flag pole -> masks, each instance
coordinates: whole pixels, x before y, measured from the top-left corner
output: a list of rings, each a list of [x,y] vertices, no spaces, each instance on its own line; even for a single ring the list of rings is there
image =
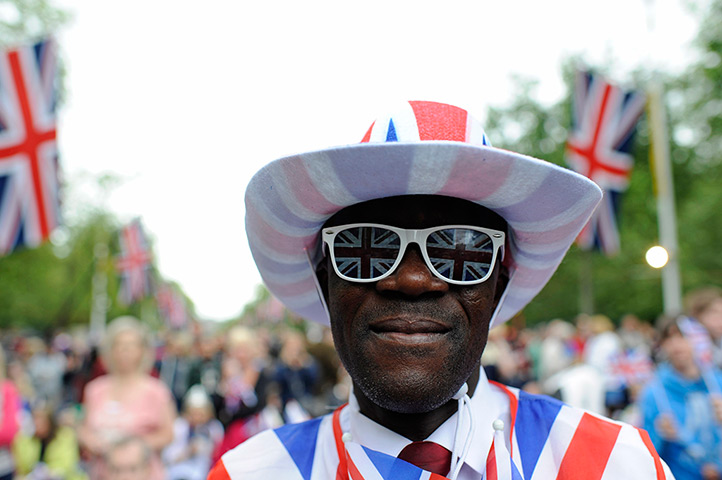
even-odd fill
[[[91,343],[98,346],[105,332],[106,318],[108,307],[108,296],[107,292],[108,280],[105,267],[108,256],[108,247],[105,243],[99,242],[94,246],[95,266],[95,271],[92,278],[92,299],[89,332]]]
[[[662,282],[664,313],[671,316],[679,315],[682,310],[681,280],[678,260],[679,254],[677,238],[677,228],[673,180],[670,160],[666,116],[662,102],[662,88],[659,83],[653,81],[648,88],[648,102],[651,143],[651,160],[657,205],[659,237],[661,246],[668,252],[669,261],[662,269]]]

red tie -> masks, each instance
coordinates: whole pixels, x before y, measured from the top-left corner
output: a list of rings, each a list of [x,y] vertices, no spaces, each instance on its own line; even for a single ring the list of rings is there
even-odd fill
[[[398,458],[406,461],[420,468],[440,475],[445,476],[449,473],[451,460],[451,452],[441,445],[431,442],[424,441],[420,442],[413,442],[405,447],[398,456]]]

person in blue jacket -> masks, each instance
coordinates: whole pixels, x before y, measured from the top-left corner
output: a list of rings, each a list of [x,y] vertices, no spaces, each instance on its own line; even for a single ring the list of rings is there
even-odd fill
[[[678,480],[697,479],[722,479],[722,394],[722,372],[712,366],[701,368],[695,358],[693,344],[683,333],[675,319],[665,318],[660,323],[659,351],[663,359],[654,378],[646,387],[641,396],[641,406],[643,417],[643,428],[647,430],[656,449]]]

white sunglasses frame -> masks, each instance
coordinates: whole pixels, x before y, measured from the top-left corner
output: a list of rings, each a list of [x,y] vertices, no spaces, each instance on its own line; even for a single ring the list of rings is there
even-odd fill
[[[322,239],[328,250],[333,268],[337,276],[344,280],[356,283],[370,283],[379,281],[391,275],[397,268],[403,260],[407,246],[412,242],[418,245],[425,263],[430,272],[435,276],[450,284],[468,286],[484,283],[493,273],[498,253],[501,248],[501,261],[504,257],[505,232],[493,229],[468,225],[445,225],[432,227],[424,229],[406,229],[382,224],[368,223],[356,223],[324,228],[322,232]],[[489,270],[483,278],[472,281],[461,281],[449,279],[438,273],[432,264],[425,246],[425,242],[431,233],[445,229],[466,229],[480,232],[486,234],[492,240],[493,252]],[[375,227],[387,229],[397,234],[400,240],[399,254],[391,268],[381,276],[371,279],[358,279],[345,276],[339,271],[336,264],[333,243],[336,236],[344,230],[358,227]]]

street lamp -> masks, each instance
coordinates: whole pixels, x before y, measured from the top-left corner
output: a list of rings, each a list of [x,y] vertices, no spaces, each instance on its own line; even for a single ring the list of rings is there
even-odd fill
[[[645,259],[650,266],[654,268],[659,269],[665,266],[669,260],[669,255],[667,251],[664,247],[660,246],[654,246],[647,250],[645,255]]]

